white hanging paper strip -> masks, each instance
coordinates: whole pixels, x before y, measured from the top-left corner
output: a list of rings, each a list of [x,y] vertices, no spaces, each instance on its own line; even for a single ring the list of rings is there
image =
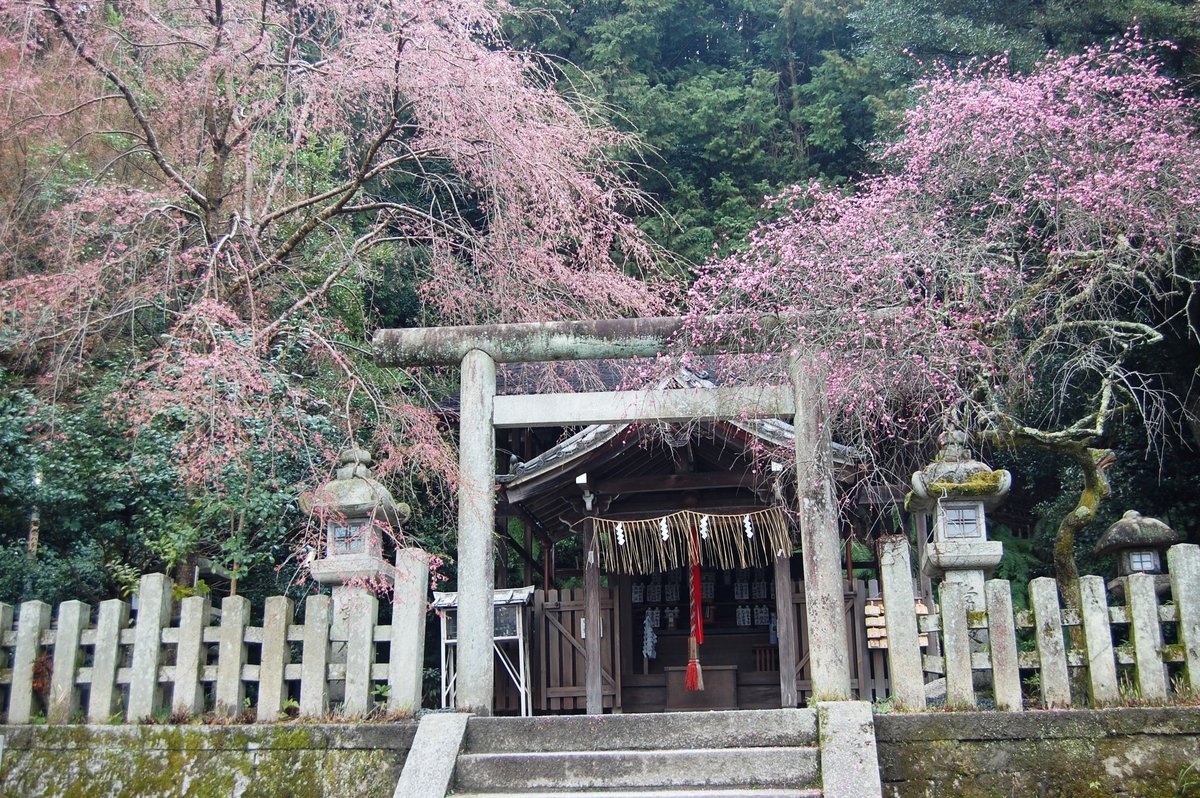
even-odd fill
[[[602,568],[608,572],[638,575],[653,575],[697,564],[721,570],[764,568],[772,565],[776,559],[791,557],[793,546],[785,512],[781,507],[770,507],[759,511],[726,515],[683,510],[660,517],[619,521],[593,517],[598,536]]]

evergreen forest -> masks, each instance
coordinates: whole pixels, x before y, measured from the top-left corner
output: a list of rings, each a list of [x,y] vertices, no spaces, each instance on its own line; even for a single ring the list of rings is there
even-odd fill
[[[368,343],[376,328],[677,314],[832,312],[820,326],[788,333],[827,347],[840,438],[869,452],[880,481],[901,482],[937,452],[936,436],[950,420],[971,427],[977,456],[1015,474],[1011,497],[990,523],[1007,548],[999,576],[1021,581],[1063,569],[1053,550],[1066,532],[1079,573],[1112,573],[1114,563],[1091,555],[1095,539],[1128,508],[1159,518],[1200,543],[1200,156],[1200,8],[1184,0],[476,0],[379,3],[213,0],[184,4],[26,0],[0,9],[0,603],[103,599],[130,592],[143,571],[187,572],[203,559],[233,589],[253,597],[310,590],[302,568],[316,531],[300,497],[331,478],[339,451],[353,441],[372,449],[377,476],[415,512],[403,533],[437,555],[454,553],[454,373],[374,367]],[[863,536],[892,532],[900,517],[879,519]],[[869,320],[896,304],[904,310],[877,328]]]

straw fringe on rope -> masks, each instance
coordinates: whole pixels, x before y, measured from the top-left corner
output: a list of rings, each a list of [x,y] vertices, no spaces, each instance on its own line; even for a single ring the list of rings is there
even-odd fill
[[[791,557],[793,547],[783,510],[779,506],[746,514],[722,515],[685,510],[657,518],[621,521],[593,517],[601,567],[608,572],[638,575],[664,571],[688,566],[698,559],[701,566],[715,567],[723,570],[770,566],[778,556]],[[693,551],[698,541],[699,551]]]

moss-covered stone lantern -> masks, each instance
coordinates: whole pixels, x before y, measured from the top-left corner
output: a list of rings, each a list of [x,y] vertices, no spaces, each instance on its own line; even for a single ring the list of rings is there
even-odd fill
[[[339,466],[334,478],[317,491],[302,498],[302,508],[323,520],[325,532],[323,553],[309,564],[311,576],[320,584],[341,585],[351,581],[375,579],[391,574],[391,570],[382,557],[382,527],[395,530],[410,517],[410,509],[405,503],[396,504],[388,490],[374,478],[369,466],[372,461],[371,453],[352,445],[341,453]]]
[[[1166,551],[1170,546],[1183,541],[1183,537],[1161,520],[1143,516],[1137,511],[1129,510],[1103,533],[1097,543],[1094,550],[1097,555],[1116,554],[1118,576],[1106,585],[1115,598],[1120,599],[1124,596],[1126,579],[1132,573],[1146,573],[1155,575],[1156,590],[1160,594],[1166,594],[1170,588],[1170,577],[1165,573]]]
[[[929,577],[965,584],[972,609],[984,610],[984,581],[998,565],[1003,555],[1003,544],[987,539],[986,512],[998,506],[1006,497],[1011,485],[1011,474],[1005,470],[994,470],[986,464],[973,458],[965,432],[951,429],[941,437],[942,448],[934,462],[912,476],[912,492],[907,497],[906,506],[909,511],[931,513],[933,517],[932,540],[926,545],[922,568]]]
[[[302,509],[320,519],[324,527],[323,551],[309,563],[310,576],[320,584],[332,586],[331,636],[334,640],[347,641],[371,626],[363,626],[361,620],[378,618],[378,588],[394,580],[397,600],[407,594],[410,611],[393,608],[394,618],[412,616],[418,622],[412,625],[412,650],[423,651],[423,624],[427,570],[426,560],[421,556],[416,577],[409,577],[402,586],[397,570],[383,559],[383,532],[386,527],[398,538],[399,526],[411,516],[408,505],[395,503],[389,491],[374,477],[369,467],[372,459],[368,451],[352,445],[341,453],[335,477],[315,492],[301,497]],[[329,700],[343,703],[346,714],[365,714],[375,705],[369,690],[360,686],[370,683],[374,648],[352,650],[342,641],[330,645],[330,662],[344,664],[346,678],[330,685]],[[411,709],[419,706],[420,658],[408,670],[418,675],[405,683],[418,685],[398,691],[396,704],[388,702],[393,710],[402,705]],[[413,550],[397,551],[398,565],[407,565]],[[362,689],[350,689],[351,682]]]

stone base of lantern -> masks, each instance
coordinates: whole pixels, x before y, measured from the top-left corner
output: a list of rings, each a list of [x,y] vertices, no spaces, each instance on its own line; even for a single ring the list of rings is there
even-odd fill
[[[378,600],[376,592],[367,586],[392,577],[395,569],[377,556],[366,554],[351,554],[324,558],[310,563],[310,573],[317,582],[332,586],[332,610],[330,662],[345,665],[347,680],[370,680],[371,662],[355,662],[348,659],[350,651],[373,653],[373,646],[348,646],[347,642],[357,634],[371,634],[372,624],[355,623],[360,619],[374,620],[378,614]],[[333,682],[330,686],[330,702],[345,702],[348,695],[360,695],[353,701],[363,706],[344,706],[346,714],[365,714],[372,708],[361,700],[361,691],[346,691],[344,682]]]
[[[1117,602],[1121,602],[1125,600],[1128,576],[1119,576],[1107,582],[1106,587],[1111,599]],[[1171,579],[1169,574],[1154,574],[1155,593],[1160,597],[1169,595],[1171,591]]]
[[[927,544],[923,570],[928,577],[939,578],[945,573],[948,579],[951,572],[977,570],[984,574],[990,574],[999,564],[1003,555],[1003,544],[998,541],[970,541],[936,540]],[[982,582],[979,595],[982,595]]]
[[[352,583],[363,583],[392,578],[393,569],[377,555],[369,554],[345,554],[315,560],[310,565],[310,576],[320,584],[337,586]]]

